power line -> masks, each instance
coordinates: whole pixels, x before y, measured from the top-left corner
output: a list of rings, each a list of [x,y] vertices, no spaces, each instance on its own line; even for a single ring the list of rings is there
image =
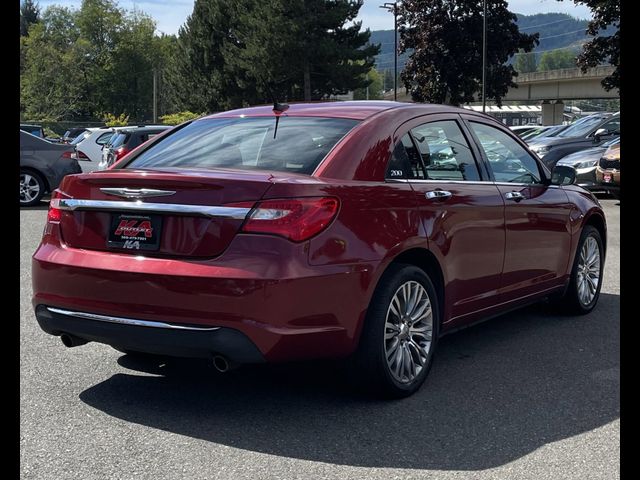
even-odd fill
[[[532,54],[538,54],[552,51],[563,50],[569,50],[572,48],[568,46],[564,47],[558,47],[558,48],[542,50],[530,52],[519,52],[514,54],[513,56]],[[585,42],[586,44],[586,41],[584,42],[579,44],[580,48]]]
[[[586,34],[586,30],[584,29],[580,29],[578,30],[577,30],[560,34],[550,36],[539,38],[540,41],[548,39],[572,34],[579,32],[582,32]]]
[[[520,31],[534,29],[534,28],[538,28],[544,26],[560,23],[570,21],[579,21],[574,18],[568,18],[566,19],[561,20],[540,24],[536,25],[522,28],[519,28]]]

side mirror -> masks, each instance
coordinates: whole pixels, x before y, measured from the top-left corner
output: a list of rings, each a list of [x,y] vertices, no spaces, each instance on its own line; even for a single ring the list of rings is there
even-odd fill
[[[556,165],[552,170],[551,183],[553,185],[570,185],[575,183],[576,177],[576,171],[573,167],[569,166],[560,165]]]
[[[606,135],[609,133],[608,130],[607,130],[603,128],[599,128],[595,133],[594,136],[594,142],[596,143],[600,143],[601,139],[601,137]]]

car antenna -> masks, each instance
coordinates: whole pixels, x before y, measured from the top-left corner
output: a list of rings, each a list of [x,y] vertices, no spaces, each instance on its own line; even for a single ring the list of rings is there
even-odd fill
[[[280,115],[288,110],[289,106],[287,103],[279,103],[278,101],[274,101],[273,113],[275,114],[276,118],[276,123],[274,131],[274,140],[276,137],[276,135],[280,117]]]

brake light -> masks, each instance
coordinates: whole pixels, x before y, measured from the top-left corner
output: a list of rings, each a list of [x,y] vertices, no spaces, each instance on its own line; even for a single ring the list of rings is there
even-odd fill
[[[331,197],[303,197],[287,199],[272,199],[259,202],[250,213],[242,228],[242,232],[271,234],[281,236],[296,242],[302,242],[316,235],[329,226],[337,213],[339,205],[338,199]]]
[[[66,151],[62,154],[61,158],[66,158],[70,159],[75,157],[72,156],[73,152],[73,151]]]
[[[118,161],[119,160],[131,151],[123,146],[115,150],[115,157],[114,162]]]
[[[75,158],[77,158],[79,160],[90,160],[88,156],[81,151],[75,151],[76,155]]]
[[[59,223],[61,219],[62,214],[62,210],[58,208],[60,200],[63,196],[61,192],[56,188],[52,193],[48,212],[47,217],[47,223]]]

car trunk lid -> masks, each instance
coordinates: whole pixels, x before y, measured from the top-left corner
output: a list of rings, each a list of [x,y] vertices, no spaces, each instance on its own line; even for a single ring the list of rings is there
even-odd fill
[[[66,178],[60,188],[61,193],[59,204],[62,211],[60,223],[63,241],[70,247],[97,250],[112,250],[133,254],[192,257],[214,257],[221,254],[235,237],[252,205],[262,197],[272,184],[277,173],[230,170],[180,169],[161,170],[111,170]]]

